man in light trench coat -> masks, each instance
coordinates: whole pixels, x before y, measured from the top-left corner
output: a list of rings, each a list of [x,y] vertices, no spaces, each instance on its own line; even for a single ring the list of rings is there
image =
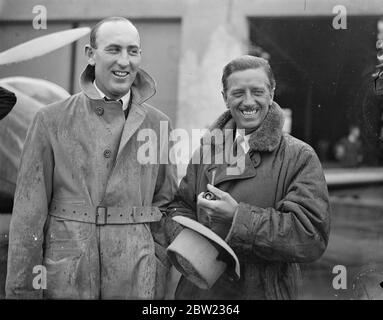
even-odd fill
[[[143,128],[150,131],[160,138],[160,130],[164,131],[169,123],[168,117],[144,102],[155,94],[155,81],[140,68],[141,54],[139,33],[133,24],[125,18],[114,17],[103,20],[92,29],[90,36],[90,45],[85,46],[89,63],[81,76],[80,82],[82,91],[61,102],[55,103],[39,111],[29,129],[23,150],[14,202],[10,231],[6,292],[7,298],[114,299],[162,299],[165,295],[165,287],[168,268],[165,251],[165,237],[162,233],[163,216],[159,208],[164,209],[172,199],[176,186],[176,167],[165,162],[145,163],[139,157],[140,147],[153,142],[139,138]],[[168,152],[156,145],[158,159],[168,157]],[[46,281],[36,281],[37,275],[46,276]],[[40,266],[46,267],[46,273],[39,274]]]

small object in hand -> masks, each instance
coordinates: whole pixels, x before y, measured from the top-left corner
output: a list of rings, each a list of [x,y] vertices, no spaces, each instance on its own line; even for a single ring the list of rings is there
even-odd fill
[[[202,197],[207,200],[215,200],[217,199],[215,195],[211,192],[210,191],[206,191],[203,195]],[[215,175],[216,171],[214,169],[212,172],[211,186],[212,185],[214,186]]]
[[[210,191],[206,191],[203,195],[203,198],[207,200],[216,200],[216,196],[211,192]]]

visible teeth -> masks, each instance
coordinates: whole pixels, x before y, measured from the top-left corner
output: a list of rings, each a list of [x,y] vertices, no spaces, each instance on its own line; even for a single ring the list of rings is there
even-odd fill
[[[257,113],[257,110],[253,110],[249,111],[243,110],[245,111],[240,111],[245,115],[253,115]]]
[[[124,72],[114,71],[113,73],[118,76],[123,77],[128,75],[128,72]]]

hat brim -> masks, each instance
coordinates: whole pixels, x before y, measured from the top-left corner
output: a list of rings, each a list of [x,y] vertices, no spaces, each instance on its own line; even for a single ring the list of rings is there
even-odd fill
[[[228,252],[234,261],[235,262],[235,266],[234,270],[237,277],[240,278],[240,266],[239,261],[236,255],[230,246],[220,237],[210,229],[198,222],[192,219],[182,216],[173,216],[172,219],[183,226],[192,230],[198,233],[217,244]]]

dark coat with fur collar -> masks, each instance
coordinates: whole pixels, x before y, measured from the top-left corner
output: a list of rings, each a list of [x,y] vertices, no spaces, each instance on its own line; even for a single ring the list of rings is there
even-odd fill
[[[322,255],[328,243],[329,227],[329,201],[326,183],[321,165],[313,149],[305,143],[287,134],[282,132],[283,114],[279,106],[274,102],[262,124],[251,136],[249,141],[250,149],[246,155],[245,168],[241,173],[228,175],[227,169],[230,163],[218,164],[205,164],[202,152],[200,164],[189,164],[186,175],[182,180],[176,197],[169,209],[172,215],[182,215],[195,219],[208,227],[209,222],[203,211],[197,209],[196,200],[199,193],[207,190],[206,186],[211,180],[211,172],[215,168],[215,185],[222,190],[228,192],[240,205],[229,228],[216,228],[238,256],[241,268],[241,277],[239,281],[232,280],[226,271],[210,290],[201,290],[182,277],[175,295],[177,299],[289,299],[297,297],[299,273],[298,263],[314,261]],[[228,110],[213,124],[203,141],[207,141],[214,129],[235,129],[235,123]],[[212,142],[212,150],[216,158],[233,144],[232,139],[225,138],[223,144]],[[173,229],[173,238],[181,229]],[[210,226],[213,230],[218,226]]]

